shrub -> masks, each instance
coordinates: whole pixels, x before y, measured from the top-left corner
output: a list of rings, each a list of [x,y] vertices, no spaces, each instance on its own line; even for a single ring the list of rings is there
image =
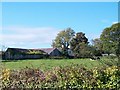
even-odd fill
[[[114,66],[103,68],[99,68],[101,69],[96,68],[89,70],[85,68],[78,65],[70,65],[72,66],[60,67],[56,67],[51,70],[47,71],[44,72],[37,68],[38,69],[28,68],[26,67],[25,69],[17,70],[13,70],[3,69],[1,78],[2,82],[2,88],[6,89],[7,88],[34,88],[32,89],[39,88],[60,88],[69,89],[78,88],[76,89],[82,88],[86,89],[93,88],[99,88],[115,89],[120,88],[119,86],[120,80],[120,67]]]

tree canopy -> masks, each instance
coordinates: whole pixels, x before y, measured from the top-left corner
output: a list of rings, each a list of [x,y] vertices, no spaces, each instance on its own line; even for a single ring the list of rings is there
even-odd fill
[[[69,48],[72,52],[73,52],[74,56],[79,58],[80,57],[89,57],[93,55],[100,55],[104,52],[105,53],[109,53],[107,54],[113,53],[117,55],[119,58],[120,56],[120,23],[116,23],[109,27],[105,28],[100,36],[100,38],[95,38],[97,39],[92,40],[93,44],[93,46],[89,45],[88,39],[87,38],[83,32],[79,32],[75,34],[74,30],[73,30],[70,28],[68,28],[58,33],[55,39],[52,44],[52,46],[60,49],[65,53],[63,54],[67,55],[68,53]]]
[[[92,40],[92,43],[97,50],[101,50],[102,48],[102,43],[100,39],[101,38],[96,38]]]
[[[101,42],[100,38],[95,38],[97,39],[93,39],[92,42],[92,46],[94,50],[93,52],[95,56],[101,56],[103,52],[102,47],[103,49],[102,40]]]
[[[90,48],[88,44],[88,39],[86,38],[85,33],[81,32],[76,33],[76,36],[72,39],[70,43],[70,47],[73,52],[75,56],[76,57],[85,57],[89,56],[90,52]]]
[[[70,46],[70,42],[74,35],[75,35],[75,31],[73,29],[69,28],[66,29],[58,33],[55,39],[52,44],[52,46],[60,49],[64,51],[64,54],[66,51],[66,54],[69,46]]]
[[[117,24],[114,24],[110,27],[105,28],[102,33],[100,37],[101,42],[102,40],[102,46],[104,47],[102,47],[105,52],[110,53],[116,53],[116,50],[119,51],[118,48],[118,46],[120,42],[120,23],[115,23]]]

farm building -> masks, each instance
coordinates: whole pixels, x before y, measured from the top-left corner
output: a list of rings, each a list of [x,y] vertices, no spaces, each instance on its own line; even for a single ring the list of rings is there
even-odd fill
[[[61,56],[62,55],[60,51],[56,48],[41,48],[40,50],[44,51],[46,53],[50,56]]]
[[[3,52],[1,50],[0,52],[0,59],[2,59],[2,56]]]
[[[51,48],[37,49],[28,49],[14,48],[8,48],[4,54],[2,58],[6,60],[11,60],[26,59],[34,59],[47,58],[49,56],[61,56],[62,55],[60,51],[56,48]]]

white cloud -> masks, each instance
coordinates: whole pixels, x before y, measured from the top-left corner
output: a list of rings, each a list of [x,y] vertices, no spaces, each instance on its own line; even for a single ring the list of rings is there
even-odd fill
[[[118,23],[118,21],[117,21],[113,22],[111,23],[114,24]]]
[[[16,46],[20,47],[25,45],[25,47],[29,46],[29,45],[33,47],[33,48],[36,46],[33,46],[39,44],[39,46],[47,44],[50,45],[52,44],[52,40],[56,37],[57,33],[61,30],[59,29],[58,29],[50,27],[23,27],[15,26],[11,26],[9,27],[3,27],[3,32],[1,36],[0,34],[0,38],[2,35],[2,44],[6,45],[7,46],[13,46],[17,47]]]
[[[114,24],[118,23],[118,21],[114,21],[111,23],[111,21],[104,19],[100,21],[105,24]]]

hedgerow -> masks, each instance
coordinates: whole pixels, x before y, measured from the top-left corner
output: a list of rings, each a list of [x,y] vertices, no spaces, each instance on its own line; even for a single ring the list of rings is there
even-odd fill
[[[1,88],[6,89],[14,88],[19,89],[30,88],[34,89],[39,88],[43,89],[46,88],[59,88],[70,89],[74,89],[74,88],[78,89],[82,88],[83,89],[87,89],[92,88],[90,89],[95,89],[99,88],[99,89],[103,88],[108,89],[116,89],[120,88],[120,67],[114,66],[106,67],[102,68],[86,69],[85,67],[78,65],[70,65],[72,66],[60,67],[56,67],[51,70],[47,71],[43,71],[38,68],[35,69],[26,67],[26,68],[19,70],[15,70],[3,69],[2,72],[1,78],[2,84]]]

